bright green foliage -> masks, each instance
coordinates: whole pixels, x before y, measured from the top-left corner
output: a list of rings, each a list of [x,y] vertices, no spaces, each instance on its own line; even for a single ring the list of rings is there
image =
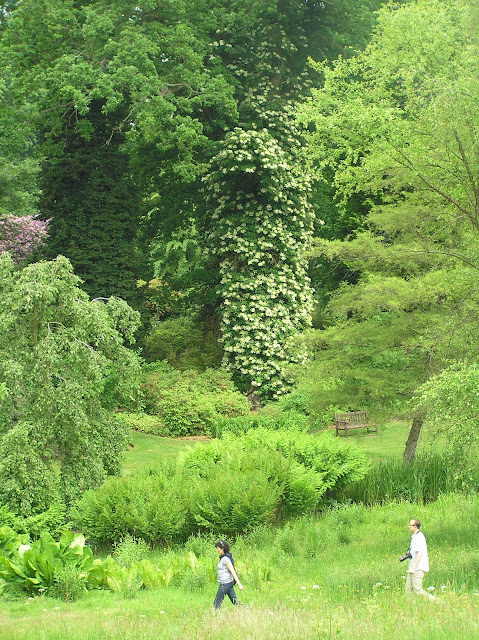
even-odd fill
[[[425,503],[437,500],[441,496],[460,491],[466,487],[476,491],[479,487],[479,467],[472,458],[465,474],[457,474],[457,464],[453,463],[447,454],[443,456],[437,455],[421,455],[405,464],[400,460],[390,459],[379,463],[371,468],[365,478],[353,485],[346,487],[336,496],[339,501],[355,502],[367,505],[386,504],[395,500],[406,501],[413,503]],[[468,482],[463,482],[467,478]]]
[[[433,320],[438,327],[443,320],[443,314],[432,315],[428,310],[405,313],[386,310],[376,312],[375,305],[384,306],[381,296],[388,292],[378,284],[374,297],[364,293],[365,299],[373,309],[370,318],[366,315],[346,317],[360,303],[363,292],[363,285],[341,287],[331,301],[326,310],[331,325],[320,331],[310,332],[305,339],[312,359],[298,375],[299,390],[310,398],[308,405],[315,425],[323,428],[334,422],[334,412],[368,409],[374,419],[381,419],[402,413],[428,366],[435,363],[427,360],[428,350],[433,344]]]
[[[220,438],[227,433],[231,433],[237,436],[243,435],[251,429],[260,428],[264,428],[270,430],[282,430],[307,431],[309,427],[309,422],[307,417],[303,414],[293,410],[283,412],[279,411],[271,411],[271,407],[277,408],[273,405],[269,405],[264,409],[250,413],[248,415],[233,417],[228,417],[217,420],[216,425],[216,437]]]
[[[52,504],[45,512],[29,515],[25,517],[19,516],[12,512],[4,505],[0,506],[0,522],[9,527],[20,534],[26,533],[34,538],[38,538],[43,530],[47,530],[55,537],[59,537],[62,531],[69,526],[67,520],[65,503],[60,502]]]
[[[308,247],[312,228],[312,211],[307,200],[308,182],[294,167],[292,154],[287,154],[267,130],[251,131],[236,129],[227,139],[224,148],[213,161],[207,180],[214,252],[220,260],[223,347],[225,352],[225,363],[246,390],[249,386],[259,391],[264,398],[276,398],[286,391],[286,364],[300,361],[301,357],[291,340],[309,323],[311,311],[311,291],[307,275],[304,254]],[[287,140],[294,145],[298,142],[290,135]]]
[[[147,543],[142,539],[137,539],[127,533],[123,539],[114,545],[113,557],[120,566],[130,567],[135,562],[139,562],[142,560],[146,559],[150,549]]]
[[[141,413],[121,412],[116,415],[116,419],[127,428],[140,432],[160,436],[168,435],[168,431],[164,424],[162,419],[158,416]]]
[[[142,386],[144,394],[146,411],[159,417],[164,426],[164,433],[172,436],[185,435],[211,435],[215,433],[217,423],[221,418],[245,415],[249,412],[246,398],[235,389],[229,375],[223,371],[209,369],[202,373],[192,370],[182,372],[174,369],[166,363],[153,363],[143,368],[144,382]]]
[[[449,445],[447,456],[455,471],[456,478],[463,486],[477,490],[478,483],[478,469],[477,464],[479,448],[479,365],[466,362],[451,366],[429,380],[418,390],[416,398],[419,404],[427,408],[427,416],[426,423],[433,435],[447,438]]]
[[[32,595],[44,594],[70,601],[80,598],[89,590],[103,588],[110,589],[126,598],[133,597],[141,587],[152,588],[169,583],[169,573],[161,566],[155,566],[145,558],[140,558],[138,553],[125,565],[118,564],[110,555],[104,560],[94,557],[91,548],[85,545],[85,538],[83,534],[64,530],[57,541],[45,530],[36,541],[31,542],[28,535],[19,535],[13,529],[4,526],[0,528],[0,594],[19,595],[26,592]],[[184,571],[185,565],[192,567],[194,553],[190,555],[180,568]],[[173,575],[174,569],[170,568],[169,572]]]
[[[0,421],[0,499],[16,513],[26,515],[43,511],[60,497],[68,502],[90,487],[98,484],[108,475],[119,471],[121,453],[125,443],[125,430],[102,405],[102,395],[105,384],[113,369],[116,375],[116,391],[126,404],[135,404],[139,395],[139,367],[137,357],[123,344],[134,341],[133,335],[138,323],[138,314],[119,299],[91,301],[79,287],[80,283],[67,259],[60,257],[53,261],[33,264],[22,270],[16,270],[12,261],[6,254],[0,257]]]
[[[83,576],[80,570],[73,565],[67,565],[57,572],[54,583],[50,590],[51,597],[61,599],[69,602],[77,600],[84,596],[86,592]]]
[[[0,216],[11,214],[19,216],[35,215],[38,213],[37,204],[38,194],[37,177],[39,170],[38,164],[32,156],[31,146],[27,141],[28,128],[19,135],[17,129],[11,132],[12,123],[8,121],[8,117],[4,116],[5,102],[8,99],[0,84],[0,116],[1,128],[0,139],[2,151],[0,157]],[[11,139],[16,135],[19,139],[18,144],[14,146]],[[14,147],[7,151],[7,145]]]
[[[477,201],[479,91],[478,76],[477,3],[428,0],[417,0],[403,5],[389,5],[380,11],[377,32],[364,53],[350,60],[339,59],[331,68],[319,64],[324,76],[324,86],[302,110],[301,119],[315,123],[310,148],[324,178],[334,175],[334,185],[343,200],[362,193],[371,207],[361,232],[348,241],[318,242],[317,255],[344,263],[359,283],[341,286],[323,317],[331,326],[314,338],[318,360],[307,376],[322,380],[322,406],[328,401],[328,387],[332,389],[331,402],[355,409],[369,407],[389,412],[403,408],[418,384],[447,365],[448,359],[476,358],[476,337],[479,325],[477,287],[478,224]]]
[[[336,438],[330,433],[325,433],[318,436],[303,432],[285,431],[271,431],[267,429],[255,429],[248,432],[245,437],[239,439],[232,436],[225,435],[225,447],[237,446],[249,451],[259,448],[271,451],[278,451],[317,474],[322,484],[318,483],[319,495],[329,490],[336,489],[359,480],[365,475],[370,466],[365,454],[352,444],[344,442]]]
[[[223,532],[226,536],[249,531],[257,526],[272,523],[275,517],[281,494],[281,478],[286,475],[285,462],[279,455],[266,456],[260,452],[245,454],[233,450],[229,454],[225,454],[220,461],[207,467],[203,466],[198,474],[190,459],[184,472],[193,475],[190,481],[191,501],[191,510],[196,529],[202,531]]]
[[[154,473],[146,475],[142,473],[128,478],[108,478],[102,486],[95,490],[87,491],[72,511],[73,522],[95,543],[105,543],[120,542],[128,534],[155,544],[183,538],[186,532],[185,490],[176,482],[170,481],[165,471],[159,469]]]
[[[198,474],[202,481],[197,483],[199,514],[193,513],[199,524],[208,529],[227,532],[226,527],[231,527],[231,532],[249,530],[252,526],[246,506],[252,503],[252,498],[243,499],[241,492],[224,492],[229,470],[234,470],[233,476],[236,486],[244,476],[248,478],[256,468],[263,480],[257,484],[264,486],[269,485],[271,494],[275,494],[274,510],[270,512],[269,517],[279,518],[283,515],[297,515],[314,510],[325,493],[362,479],[370,467],[364,454],[348,443],[341,442],[327,434],[319,437],[292,430],[284,431],[272,431],[258,427],[240,436],[225,434],[222,440],[198,446],[183,456],[181,464],[192,475]],[[226,513],[227,509],[235,512],[235,524],[230,524],[215,516],[215,512]],[[265,511],[258,513],[265,523],[269,520],[267,509],[270,502],[265,502]],[[255,495],[261,490],[257,486]]]
[[[14,82],[11,71],[4,66],[2,70],[2,78],[0,82],[0,217],[7,215],[25,216],[38,214],[37,202],[38,194],[37,176],[40,168],[37,160],[34,155],[34,147],[36,140],[32,119],[36,110],[30,101],[26,101],[22,106],[18,105],[15,109],[11,109],[13,97],[11,87]]]

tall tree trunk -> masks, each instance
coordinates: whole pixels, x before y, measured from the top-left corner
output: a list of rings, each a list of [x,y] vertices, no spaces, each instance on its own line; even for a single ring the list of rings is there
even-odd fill
[[[418,441],[422,427],[424,422],[425,416],[424,412],[421,411],[416,413],[413,418],[412,425],[408,437],[403,457],[404,462],[408,462],[414,459],[416,451]]]

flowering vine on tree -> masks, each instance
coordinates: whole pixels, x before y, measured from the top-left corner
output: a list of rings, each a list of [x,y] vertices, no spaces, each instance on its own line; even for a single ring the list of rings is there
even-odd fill
[[[296,169],[290,157],[266,129],[247,131],[237,128],[226,139],[224,148],[213,160],[211,170],[205,179],[211,214],[212,249],[220,258],[220,291],[223,301],[221,309],[222,329],[226,365],[246,388],[257,390],[263,399],[278,397],[287,390],[286,364],[302,361],[302,354],[292,344],[295,335],[310,323],[312,294],[304,256],[309,244],[312,231],[313,211],[307,200],[309,183]]]
[[[18,263],[30,257],[34,251],[38,249],[46,239],[48,234],[47,229],[49,221],[40,220],[35,217],[30,215],[19,217],[10,214],[0,219],[0,253],[6,252],[10,253],[14,262]]]

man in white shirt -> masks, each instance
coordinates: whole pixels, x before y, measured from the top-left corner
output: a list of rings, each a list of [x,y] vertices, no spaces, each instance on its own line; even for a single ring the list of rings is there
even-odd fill
[[[424,535],[420,530],[420,521],[416,519],[412,519],[409,524],[409,528],[412,534],[409,551],[411,555],[407,577],[405,586],[407,595],[411,596],[414,594],[424,596],[431,600],[435,600],[434,596],[424,590],[423,585],[424,574],[429,571],[429,565],[426,539]]]

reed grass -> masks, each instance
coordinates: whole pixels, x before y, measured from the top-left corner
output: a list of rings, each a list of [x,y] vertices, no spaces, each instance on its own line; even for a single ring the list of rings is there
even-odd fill
[[[374,466],[363,480],[347,487],[335,496],[340,500],[349,500],[367,505],[378,504],[385,504],[393,500],[402,500],[410,502],[420,502],[424,503],[437,500],[439,496],[448,494],[461,488],[462,481],[458,477],[454,467],[450,465],[445,457],[439,454],[429,454],[420,456],[408,463],[403,463],[402,460],[392,459],[380,462]],[[469,488],[476,491],[479,487],[479,469]]]

